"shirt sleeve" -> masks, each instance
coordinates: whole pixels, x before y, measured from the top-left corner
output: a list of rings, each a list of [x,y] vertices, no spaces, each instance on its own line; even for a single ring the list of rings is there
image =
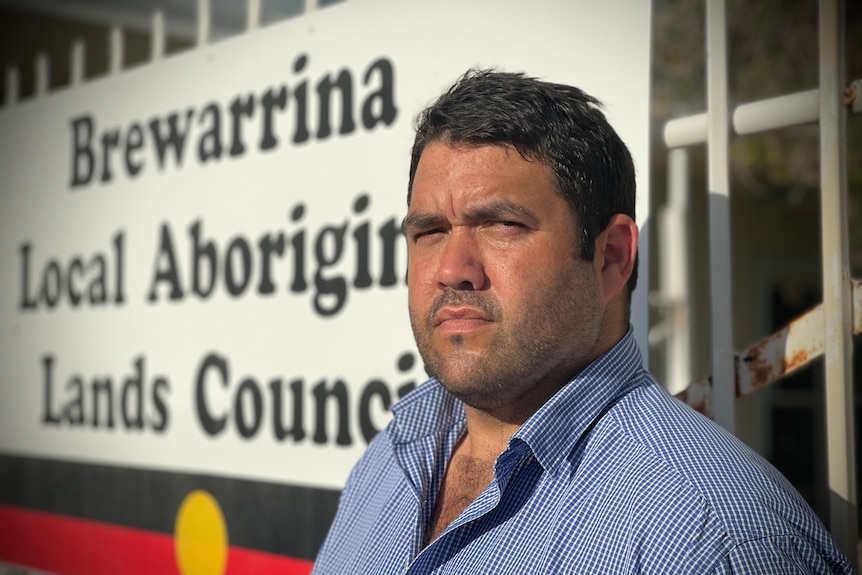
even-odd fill
[[[710,575],[800,575],[843,574],[852,575],[853,571],[844,557],[824,557],[805,539],[795,536],[771,536],[747,541],[736,546],[718,562]]]

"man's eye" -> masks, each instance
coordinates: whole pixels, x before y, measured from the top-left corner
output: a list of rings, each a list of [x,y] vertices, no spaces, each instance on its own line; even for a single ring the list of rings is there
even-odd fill
[[[417,241],[423,238],[426,238],[437,234],[442,233],[442,229],[436,228],[434,229],[424,230],[417,232],[413,234],[414,241]]]
[[[511,230],[524,227],[522,223],[514,221],[500,221],[491,223],[492,227],[503,228],[501,229]]]

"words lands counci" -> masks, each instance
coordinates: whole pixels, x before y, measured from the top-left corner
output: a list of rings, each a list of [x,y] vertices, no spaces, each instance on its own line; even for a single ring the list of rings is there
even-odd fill
[[[244,440],[257,439],[267,429],[275,441],[300,443],[307,439],[318,445],[333,444],[347,446],[354,444],[353,421],[366,444],[381,429],[391,405],[415,387],[415,380],[409,379],[397,385],[391,385],[381,378],[372,378],[359,388],[351,388],[342,378],[320,379],[312,383],[302,377],[284,378],[276,376],[264,381],[252,375],[233,376],[230,359],[222,353],[208,352],[201,361],[194,376],[194,411],[201,429],[208,437],[217,437],[231,431]],[[54,354],[46,354],[41,359],[43,386],[43,403],[42,424],[53,427],[102,430],[151,431],[162,434],[169,429],[171,387],[168,377],[162,374],[150,375],[146,357],[142,354],[133,359],[131,372],[119,378],[102,373],[88,377],[78,372],[65,370]],[[409,351],[399,355],[396,364],[400,377],[411,371],[415,364],[414,353]]]
[[[91,114],[78,115],[70,121],[72,144],[70,186],[73,190],[89,185],[95,178],[104,183],[113,181],[115,169],[122,169],[128,177],[137,177],[147,165],[146,142],[151,141],[150,151],[160,170],[164,169],[171,149],[177,166],[181,166],[188,140],[197,136],[197,160],[202,164],[219,160],[222,156],[239,157],[245,154],[248,147],[243,129],[256,122],[259,127],[258,149],[264,151],[274,150],[281,143],[276,128],[277,114],[288,114],[292,121],[291,144],[300,145],[314,138],[324,141],[334,133],[334,94],[340,94],[340,120],[337,133],[343,136],[353,133],[359,125],[369,131],[380,123],[390,126],[398,115],[395,101],[394,66],[389,59],[382,57],[368,65],[362,77],[361,106],[353,72],[348,68],[322,76],[315,85],[316,98],[309,94],[309,79],[303,75],[309,60],[304,53],[294,60],[295,85],[282,84],[257,94],[237,95],[224,109],[216,102],[210,102],[198,110],[189,107],[184,113],[175,112],[143,122],[134,121],[125,129],[111,127],[98,134],[95,120]],[[312,126],[310,117],[316,108],[317,113],[316,126]],[[223,124],[229,124],[227,139],[224,133]]]

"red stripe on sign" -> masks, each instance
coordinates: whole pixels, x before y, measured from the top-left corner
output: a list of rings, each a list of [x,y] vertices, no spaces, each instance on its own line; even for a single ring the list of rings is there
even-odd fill
[[[174,536],[5,505],[0,505],[0,561],[63,575],[114,575],[118,573],[131,573],[143,575],[180,575],[175,559]],[[261,572],[285,575],[308,575],[314,565],[308,561],[237,547],[230,547],[225,575],[238,575]]]
[[[308,561],[285,556],[255,551],[239,547],[230,547],[225,575],[244,575],[258,573],[286,575],[309,575],[314,564]]]
[[[174,558],[174,541],[172,536],[32,510],[0,505],[0,559],[11,563],[64,575],[105,575],[121,573],[160,574],[179,574]]]

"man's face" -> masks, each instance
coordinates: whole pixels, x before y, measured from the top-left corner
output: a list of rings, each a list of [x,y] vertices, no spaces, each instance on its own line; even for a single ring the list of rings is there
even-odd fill
[[[409,313],[416,341],[429,373],[469,405],[483,410],[537,400],[537,407],[594,358],[602,323],[602,305],[593,261],[579,260],[573,211],[555,190],[546,165],[524,159],[514,148],[503,146],[446,145],[435,141],[425,148],[418,165],[407,216]]]

